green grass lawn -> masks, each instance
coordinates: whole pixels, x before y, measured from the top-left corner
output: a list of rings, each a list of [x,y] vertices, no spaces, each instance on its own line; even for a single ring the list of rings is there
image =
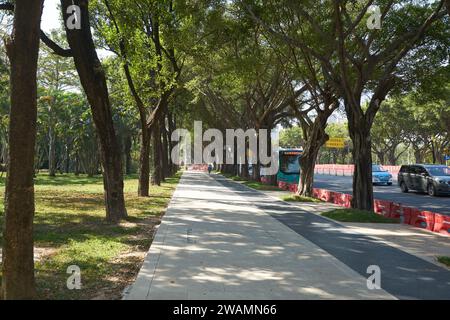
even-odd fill
[[[288,195],[290,196],[285,196],[281,198],[283,201],[292,202],[309,202],[318,203],[322,202],[321,200],[311,197],[302,196],[296,195]]]
[[[323,213],[320,215],[342,222],[368,223],[400,223],[400,219],[391,219],[372,212],[354,209],[337,209],[335,210]]]
[[[262,191],[282,191],[277,186],[269,185],[259,182],[248,180],[231,174],[223,173],[223,174],[217,171],[216,172],[216,173],[221,174],[226,177],[232,180],[237,182],[241,182],[242,184],[254,189]]]
[[[439,262],[449,267],[450,267],[450,257],[446,256],[441,256],[437,257],[438,262]]]
[[[36,211],[34,228],[35,250],[39,256],[36,266],[36,277],[39,299],[86,299],[97,298],[110,299],[119,298],[123,289],[132,282],[140,267],[153,238],[154,228],[159,223],[180,178],[180,174],[168,179],[160,186],[151,186],[151,196],[147,198],[137,197],[138,180],[136,176],[130,176],[125,179],[125,193],[128,219],[117,225],[106,223],[105,217],[102,176],[90,178],[86,176],[63,175],[52,178],[44,174],[39,174],[35,180]],[[78,265],[81,270],[82,290],[68,290],[65,283],[69,275],[65,273],[69,265]],[[4,178],[0,182],[0,228],[3,228],[4,214],[3,210],[4,188]]]
[[[280,189],[276,186],[264,184],[260,182],[252,181],[244,181],[243,184],[251,188],[262,191],[283,191]]]

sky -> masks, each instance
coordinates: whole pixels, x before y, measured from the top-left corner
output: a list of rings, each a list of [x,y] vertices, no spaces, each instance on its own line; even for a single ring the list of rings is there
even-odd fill
[[[57,29],[61,28],[61,24],[60,17],[61,16],[59,8],[60,0],[44,0],[44,7],[42,16],[41,21],[41,29],[48,34],[49,34],[52,29]],[[102,49],[97,49],[97,52],[100,59],[107,57],[112,55],[112,52]]]
[[[42,30],[48,33],[50,30],[55,29],[60,27],[60,13],[58,9],[58,4],[61,2],[58,0],[45,0],[44,5],[44,9],[42,18],[41,25]]]

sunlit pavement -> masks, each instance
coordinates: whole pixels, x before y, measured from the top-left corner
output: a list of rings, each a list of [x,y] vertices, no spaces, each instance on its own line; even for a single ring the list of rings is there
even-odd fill
[[[390,299],[441,298],[450,299],[450,271],[344,226],[330,221],[219,176],[187,172],[183,176],[135,283],[127,293],[124,299]],[[371,265],[378,265],[381,270],[381,289],[369,290],[367,286],[367,268]]]

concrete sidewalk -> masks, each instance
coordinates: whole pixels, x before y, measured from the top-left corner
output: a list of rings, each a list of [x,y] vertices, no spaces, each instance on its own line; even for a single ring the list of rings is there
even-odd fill
[[[395,297],[383,290],[367,290],[366,275],[357,272],[331,254],[314,244],[272,215],[267,207],[274,204],[274,199],[258,192],[247,194],[239,189],[240,185],[230,182],[230,186],[220,176],[197,173],[185,172],[169,206],[136,281],[123,299],[308,299],[394,299]]]

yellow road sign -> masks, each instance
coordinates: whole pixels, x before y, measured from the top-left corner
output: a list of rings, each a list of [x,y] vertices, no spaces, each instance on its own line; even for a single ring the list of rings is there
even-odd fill
[[[343,138],[330,138],[326,143],[326,147],[328,148],[332,148],[343,149],[345,146],[345,139]]]

